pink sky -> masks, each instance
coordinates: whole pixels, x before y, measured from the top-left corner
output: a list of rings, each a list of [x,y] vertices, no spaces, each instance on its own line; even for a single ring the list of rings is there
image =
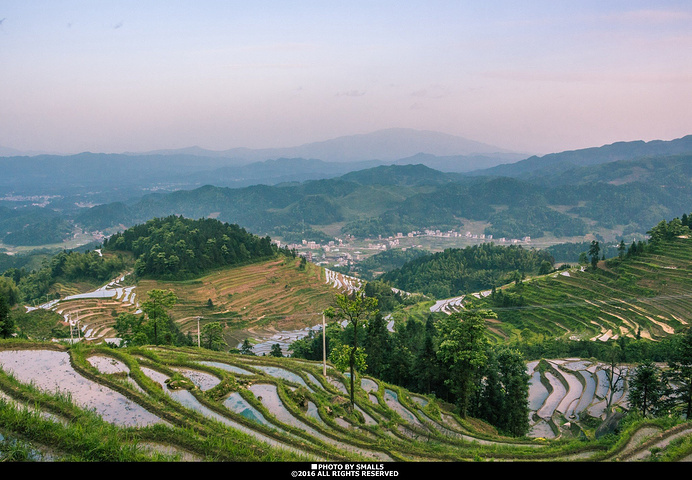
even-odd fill
[[[692,133],[692,6],[686,1],[484,2],[432,1],[321,2],[145,1],[68,1],[10,0],[0,3],[0,146],[24,150],[70,153],[141,151],[197,145],[212,150],[290,146],[393,127],[434,130],[510,149],[539,154],[631,140],[673,139]]]

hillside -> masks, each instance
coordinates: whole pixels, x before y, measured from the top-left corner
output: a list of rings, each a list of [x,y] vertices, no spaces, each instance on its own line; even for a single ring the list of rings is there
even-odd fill
[[[194,190],[152,195],[114,209],[101,205],[83,213],[75,220],[87,228],[102,227],[111,215],[110,228],[122,223],[142,222],[151,217],[179,214],[192,218],[206,216],[237,224],[261,235],[267,234],[290,242],[303,239],[321,241],[331,238],[325,231],[354,235],[359,238],[428,229],[463,230],[466,223],[480,221],[489,223],[485,233],[498,238],[546,237],[573,240],[591,233],[614,237],[643,232],[659,218],[679,216],[686,211],[692,198],[692,191],[688,181],[690,156],[675,159],[668,157],[650,158],[638,169],[639,163],[611,162],[594,171],[578,170],[558,181],[553,179],[533,182],[510,178],[460,177],[442,173],[421,165],[379,167],[350,173],[339,178],[279,186],[258,186],[236,189],[207,186]]]
[[[642,141],[620,142],[602,146],[548,154],[543,156],[532,156],[514,163],[502,165],[475,171],[473,175],[507,176],[526,179],[531,178],[539,178],[543,176],[553,176],[575,168],[593,166],[618,161],[684,154],[690,154],[692,150],[692,134],[684,137],[668,141],[657,140],[646,142]]]
[[[323,243],[345,234],[360,238],[373,238],[429,229],[468,231],[468,224],[476,225],[474,233],[509,238],[546,238],[552,243],[592,240],[586,236],[590,234],[617,241],[624,236],[641,235],[659,218],[679,216],[687,210],[692,198],[690,181],[692,157],[688,154],[622,160],[561,170],[525,179],[444,173],[421,164],[380,166],[348,173],[340,177],[270,185],[255,185],[238,188],[209,185],[145,194],[134,194],[123,185],[117,200],[86,199],[81,196],[45,198],[41,208],[31,199],[5,201],[6,208],[0,202],[0,223],[3,227],[2,242],[8,245],[38,245],[72,240],[78,233],[95,236],[94,240],[156,217],[180,215],[193,219],[212,218],[238,225],[255,234],[281,240],[285,243],[299,243],[304,239]]]
[[[134,270],[136,275],[141,278],[157,278],[182,279],[195,277],[214,268],[250,263],[276,256],[279,251],[271,242],[269,237],[259,238],[235,224],[227,224],[215,219],[204,219],[194,220],[173,215],[165,218],[154,218],[103,240],[103,249],[107,252],[129,252],[135,257]]]
[[[550,269],[554,259],[544,250],[527,249],[514,245],[505,247],[487,243],[459,249],[447,249],[442,252],[420,256],[407,262],[401,266],[383,274],[379,279],[385,281],[402,290],[422,293],[438,299],[453,297],[478,291],[509,283],[517,276],[536,274],[542,269]]]
[[[520,339],[528,342],[554,338],[604,341],[609,339],[628,338],[643,338],[659,340],[687,329],[692,321],[692,278],[689,273],[692,269],[692,238],[676,238],[658,244],[654,250],[623,259],[616,258],[599,262],[597,269],[578,267],[530,278],[517,285],[511,284],[490,295],[467,296],[464,302],[465,308],[490,308],[498,314],[498,322],[492,326],[499,339]]]
[[[190,281],[139,280],[135,291],[144,292],[154,289],[172,290],[179,300],[170,310],[170,314],[184,332],[197,333],[197,317],[201,317],[203,325],[209,322],[220,322],[224,327],[224,337],[229,346],[234,348],[247,338],[252,342],[256,338],[264,338],[278,332],[308,329],[321,322],[321,312],[331,304],[336,290],[327,283],[324,270],[309,263],[301,267],[300,259],[280,258],[242,267],[222,269]]]
[[[53,295],[59,297],[43,305],[29,307],[30,312],[40,308],[56,312],[66,324],[79,322],[80,332],[74,331],[74,336],[96,341],[108,340],[115,337],[114,325],[118,315],[124,313],[139,314],[141,303],[147,300],[149,291],[153,289],[171,290],[179,299],[170,310],[170,315],[184,334],[197,335],[198,316],[203,324],[219,321],[223,324],[225,341],[233,348],[246,339],[262,338],[284,330],[299,330],[312,327],[321,321],[321,313],[333,300],[335,289],[328,284],[322,269],[310,264],[301,267],[299,259],[277,258],[242,266],[218,268],[212,272],[187,281],[170,281],[151,279],[139,279],[126,272],[99,288],[94,289],[85,284],[63,282],[52,286]]]

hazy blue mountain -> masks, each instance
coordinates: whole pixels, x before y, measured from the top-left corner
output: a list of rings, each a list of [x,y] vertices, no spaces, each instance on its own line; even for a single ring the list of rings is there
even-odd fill
[[[525,159],[527,155],[516,153],[498,153],[490,155],[461,155],[439,156],[426,153],[419,153],[415,155],[397,160],[391,163],[399,165],[414,164],[423,164],[429,167],[443,172],[462,173],[485,169],[500,165],[514,162]]]
[[[370,133],[338,137],[333,139],[291,147],[258,149],[236,148],[220,151],[213,151],[192,147],[181,150],[159,150],[147,153],[153,154],[190,153],[201,156],[230,158],[240,161],[250,162],[281,158],[313,158],[331,162],[347,162],[369,160],[394,161],[421,153],[425,153],[437,156],[472,155],[499,156],[515,154],[514,160],[528,156],[498,147],[439,132],[401,128],[391,128]]]
[[[340,177],[341,180],[352,182],[365,185],[424,185],[448,183],[458,179],[457,175],[439,171],[422,164],[410,165],[383,165],[372,168],[350,172],[345,174]]]
[[[646,142],[642,141],[620,142],[602,146],[550,154],[542,156],[533,156],[514,163],[501,165],[472,172],[472,175],[505,176],[524,178],[534,178],[543,177],[550,178],[563,173],[576,167],[584,167],[622,160],[630,160],[644,157],[663,156],[692,153],[692,134],[678,139],[667,141],[657,140]]]

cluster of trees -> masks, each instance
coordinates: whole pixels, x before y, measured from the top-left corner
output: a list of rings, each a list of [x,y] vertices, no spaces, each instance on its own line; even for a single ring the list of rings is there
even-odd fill
[[[692,328],[684,335],[673,337],[673,343],[672,354],[665,367],[657,364],[652,361],[646,361],[637,366],[629,382],[630,386],[628,397],[630,407],[643,416],[666,416],[678,411],[688,419],[692,418]]]
[[[493,209],[488,202],[471,192],[466,186],[459,184],[446,184],[436,187],[432,193],[427,192],[414,194],[407,198],[399,204],[378,215],[356,220],[349,222],[342,228],[342,232],[359,237],[371,238],[380,235],[387,236],[394,235],[399,232],[407,232],[428,228],[444,230],[460,226],[460,217],[475,220],[487,219],[492,213]]]
[[[183,334],[167,310],[175,305],[178,300],[174,292],[169,290],[153,289],[147,292],[147,300],[141,303],[142,314],[123,313],[119,315],[114,327],[121,341],[120,346],[159,345],[188,346],[197,345],[198,340],[201,347],[216,351],[223,350],[227,345],[223,336],[223,328],[219,321],[207,323],[201,328],[199,340],[193,339],[191,333]]]
[[[259,237],[249,233],[238,225],[225,223],[214,219],[191,220],[180,216],[171,216],[163,218],[156,218],[116,234],[106,241],[103,246],[105,251],[131,251],[135,257],[135,272],[137,276],[144,277],[180,279],[198,275],[213,268],[236,265],[258,260],[276,255],[280,251],[271,241],[269,237]]]
[[[121,273],[127,267],[127,260],[121,255],[114,255],[102,256],[96,251],[77,252],[73,251],[63,251],[43,261],[39,269],[29,271],[29,269],[12,267],[4,271],[0,277],[0,296],[4,296],[7,302],[12,306],[19,302],[46,301],[50,296],[51,287],[56,283],[62,281],[84,281],[94,283],[107,281]]]
[[[654,244],[654,245],[659,242],[672,239],[678,236],[686,235],[690,235],[691,231],[690,228],[692,227],[690,218],[685,214],[683,214],[682,218],[674,218],[668,222],[665,220],[661,220],[657,225],[646,233],[650,236],[649,243]]]
[[[365,259],[353,265],[341,268],[337,267],[332,267],[333,270],[340,271],[345,274],[351,274],[355,273],[361,278],[367,280],[371,280],[384,273],[399,268],[409,261],[430,253],[426,250],[415,248],[408,248],[406,249],[391,249],[380,252]]]
[[[336,366],[370,375],[419,393],[431,394],[456,405],[461,415],[485,419],[504,433],[520,436],[528,432],[528,378],[523,357],[518,350],[504,346],[490,345],[485,320],[495,316],[491,311],[464,311],[437,319],[431,315],[424,321],[411,316],[408,321],[394,332],[389,331],[375,299],[364,296],[360,293],[350,297],[340,296],[330,314],[335,321],[327,324],[325,342],[327,355]],[[323,354],[321,333],[311,333],[306,337],[293,343],[291,347],[293,357],[321,360]],[[338,320],[347,320],[346,326],[342,327]]]
[[[421,256],[410,261],[404,265],[381,276],[380,280],[390,283],[400,289],[410,292],[419,292],[437,298],[446,298],[506,284],[515,280],[517,274],[522,276],[538,272],[545,268],[545,261],[550,269],[554,262],[553,257],[545,250],[528,249],[515,245],[505,247],[489,243],[485,243],[460,249],[447,249],[442,252]]]
[[[629,258],[653,250],[663,241],[671,240],[675,237],[689,235],[692,233],[692,219],[687,214],[683,214],[681,218],[677,217],[669,221],[662,220],[647,232],[649,236],[648,241],[640,240],[633,240],[631,244],[627,245],[622,239],[615,249],[617,259]],[[599,259],[604,260],[611,255],[606,254],[608,247],[602,245],[598,240],[594,240],[589,244],[584,242],[580,244],[571,244],[588,247],[588,250],[583,250],[579,256],[579,263],[584,264],[591,263],[592,267],[596,269]],[[612,253],[613,247],[610,247]]]
[[[0,238],[4,244],[12,245],[33,246],[61,243],[67,235],[72,232],[73,226],[71,222],[54,210],[35,206],[31,206],[15,209],[0,206],[0,233]]]
[[[486,228],[484,233],[496,237],[521,238],[528,236],[535,238],[543,237],[547,231],[558,237],[564,237],[581,236],[585,234],[587,229],[584,221],[559,212],[547,206],[541,205],[532,206],[511,206],[506,210],[500,211],[490,216],[489,221],[492,225]]]

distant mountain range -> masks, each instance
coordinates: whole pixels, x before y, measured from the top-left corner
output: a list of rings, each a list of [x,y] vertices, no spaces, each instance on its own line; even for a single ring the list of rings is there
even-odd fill
[[[619,142],[602,146],[550,154],[542,156],[533,156],[517,162],[498,165],[474,171],[473,175],[505,176],[526,179],[539,178],[550,179],[559,176],[576,167],[586,167],[623,160],[630,160],[658,156],[667,156],[692,153],[692,134],[684,137],[668,141],[656,140],[647,142],[641,141]]]
[[[241,148],[215,152],[197,147],[174,150],[160,150],[141,153],[108,154],[86,152],[74,155],[23,155],[11,150],[6,150],[11,155],[0,156],[0,166],[5,175],[0,178],[0,196],[3,192],[22,195],[78,195],[85,191],[118,192],[118,197],[110,200],[121,200],[145,191],[187,189],[210,185],[238,188],[258,184],[275,185],[281,183],[330,178],[354,171],[382,165],[424,164],[443,172],[468,172],[526,158],[526,155],[447,134],[409,129],[389,129],[368,134],[347,136],[290,148],[264,149],[251,149]],[[99,203],[106,199],[98,198]]]
[[[508,161],[509,152],[443,155],[443,147],[432,153],[421,152],[391,160],[331,161],[309,157],[282,157],[251,162],[218,156],[200,156],[187,152],[131,155],[89,153],[67,156],[16,156],[0,158],[0,240],[9,245],[26,245],[50,237],[59,242],[74,224],[90,230],[107,231],[145,221],[156,216],[180,214],[190,218],[209,217],[238,224],[258,234],[282,238],[324,239],[326,226],[357,236],[383,235],[432,227],[446,230],[467,220],[487,222],[486,233],[499,237],[539,237],[550,232],[557,237],[582,237],[599,229],[605,235],[642,233],[658,219],[689,213],[692,196],[692,135],[671,141],[627,142]],[[373,142],[405,133],[399,130],[359,137],[356,142],[364,146],[367,137]],[[414,138],[432,138],[437,135],[425,133]],[[471,152],[475,142],[464,151]]]
[[[506,163],[528,157],[525,153],[516,152],[453,135],[432,131],[401,128],[391,128],[370,133],[338,137],[333,139],[291,147],[255,149],[245,148],[236,148],[220,151],[207,150],[199,147],[192,147],[176,150],[158,150],[142,153],[148,155],[192,155],[208,157],[222,157],[245,163],[281,158],[299,158],[318,159],[330,162],[351,162],[375,160],[390,162],[422,153],[438,156],[478,156],[502,158]]]

